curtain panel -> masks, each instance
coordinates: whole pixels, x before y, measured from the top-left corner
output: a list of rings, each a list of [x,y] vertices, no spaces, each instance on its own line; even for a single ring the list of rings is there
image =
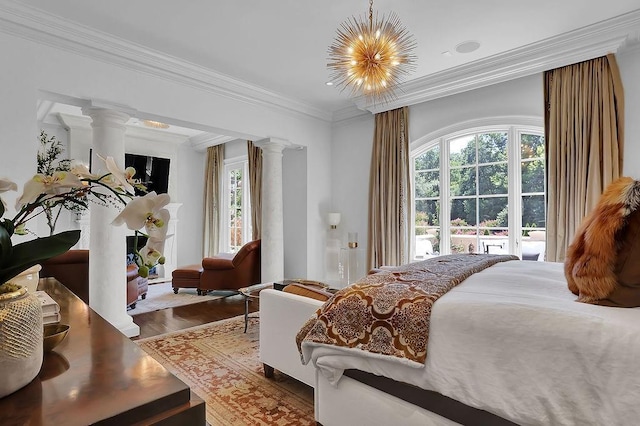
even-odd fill
[[[408,262],[408,253],[410,221],[410,208],[411,198],[409,168],[409,150],[408,107],[398,109],[376,114],[370,177],[368,239],[368,269],[385,265],[400,265]]]
[[[615,56],[606,56],[544,72],[545,130],[547,165],[547,261],[564,262],[566,251],[583,219],[595,206],[605,187],[622,174],[624,100],[622,83]]]
[[[248,159],[249,181],[250,198],[252,229],[252,240],[261,239],[261,226],[262,196],[262,149],[254,145],[252,141],[247,141],[248,149]]]
[[[224,144],[207,147],[207,156],[205,174],[204,203],[204,257],[209,257],[218,254],[220,247],[220,216],[222,200],[221,187],[224,170]]]

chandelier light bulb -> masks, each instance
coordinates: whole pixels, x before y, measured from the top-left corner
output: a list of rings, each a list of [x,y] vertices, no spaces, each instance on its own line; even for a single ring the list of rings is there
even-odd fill
[[[349,88],[352,96],[363,95],[374,102],[387,102],[395,98],[394,90],[406,76],[414,70],[416,58],[413,53],[416,47],[413,37],[400,22],[399,18],[393,12],[379,19],[377,14],[374,21],[373,10],[373,1],[369,0],[369,18],[352,18],[344,22],[337,31],[337,37],[329,48],[329,59],[328,68],[333,72],[330,79],[343,89]]]

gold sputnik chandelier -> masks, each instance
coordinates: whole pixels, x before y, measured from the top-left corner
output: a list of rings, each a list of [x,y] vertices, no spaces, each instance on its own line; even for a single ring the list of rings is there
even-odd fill
[[[337,31],[337,37],[329,48],[329,59],[328,68],[332,71],[331,80],[343,89],[350,88],[352,96],[362,95],[374,102],[386,102],[395,98],[394,91],[403,78],[415,69],[415,57],[413,52],[416,47],[414,38],[401,23],[398,17],[392,12],[386,17],[373,19],[373,0],[369,0],[369,20],[354,17],[344,22]]]

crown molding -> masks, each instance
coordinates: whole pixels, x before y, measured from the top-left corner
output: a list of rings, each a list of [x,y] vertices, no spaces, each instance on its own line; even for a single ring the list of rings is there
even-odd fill
[[[142,72],[232,99],[250,104],[273,108],[294,116],[307,116],[328,122],[332,119],[331,112],[313,106],[183,60],[142,46],[47,13],[39,9],[10,0],[0,0],[0,31],[8,34],[119,66],[138,72]]]
[[[189,138],[189,141],[192,147],[196,150],[203,151],[210,146],[214,146],[222,144],[238,139],[239,138],[235,137],[205,133],[200,135]]]
[[[636,34],[640,25],[640,9],[604,21],[499,54],[410,81],[400,86],[397,98],[385,104],[373,104],[362,96],[353,100],[358,108],[376,113],[411,105],[519,78],[615,52],[621,47],[629,35]]]
[[[334,124],[342,124],[349,121],[366,116],[370,115],[370,112],[365,110],[360,109],[354,105],[353,106],[349,106],[336,111],[333,114],[333,120],[332,120]]]

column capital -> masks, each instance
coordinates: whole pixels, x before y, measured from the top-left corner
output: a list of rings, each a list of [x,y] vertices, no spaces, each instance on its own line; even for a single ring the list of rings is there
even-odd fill
[[[82,113],[92,118],[92,122],[91,124],[92,128],[99,127],[112,127],[122,129],[124,129],[127,122],[131,117],[130,115],[124,112],[116,110],[99,107],[82,107]]]
[[[289,140],[273,137],[268,138],[264,139],[254,142],[254,145],[261,148],[266,151],[275,152],[281,152],[285,149],[293,145]]]

